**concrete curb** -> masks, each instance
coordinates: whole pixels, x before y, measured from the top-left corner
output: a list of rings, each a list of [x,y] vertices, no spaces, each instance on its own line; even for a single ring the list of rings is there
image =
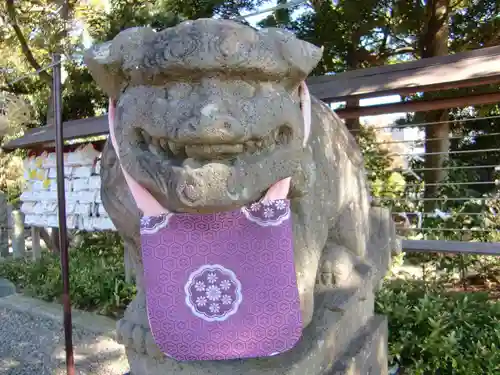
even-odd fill
[[[16,293],[16,290],[15,285],[8,280],[3,278],[0,278],[0,298],[3,297],[5,297]]]
[[[26,313],[36,317],[38,316],[63,322],[63,305],[56,303],[50,303],[18,294],[13,294],[0,299],[0,308],[6,308],[12,310]],[[93,313],[81,311],[76,309],[72,309],[72,320],[73,326],[116,341],[116,321],[112,319]]]

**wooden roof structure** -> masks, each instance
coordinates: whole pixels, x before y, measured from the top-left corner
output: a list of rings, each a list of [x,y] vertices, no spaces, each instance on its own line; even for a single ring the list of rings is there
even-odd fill
[[[56,132],[54,125],[48,125],[37,128],[27,130],[23,136],[9,142],[2,147],[7,152],[17,149],[36,149],[42,147],[53,147]],[[104,135],[108,133],[107,115],[100,116],[83,119],[68,121],[63,123],[64,129],[64,139],[69,140],[87,137]]]
[[[351,98],[365,98],[378,97],[393,94],[407,95],[416,93],[495,84],[500,84],[500,45],[446,56],[384,66],[357,70],[336,74],[308,78],[307,82],[310,92],[316,97],[326,102],[339,102]],[[400,112],[413,112],[464,106],[496,103],[500,102],[500,91],[444,99],[411,101],[388,104],[340,109],[335,112],[342,118],[351,118]],[[64,122],[64,140],[108,134],[108,128],[106,116]],[[19,148],[23,149],[44,147],[46,143],[55,141],[55,129],[53,124],[27,131],[25,135],[2,146],[5,151],[12,151]]]
[[[487,84],[500,83],[500,46],[473,50],[440,57],[431,58],[396,64],[351,71],[338,74],[310,77],[307,81],[311,93],[324,101],[340,101],[353,97],[364,98],[395,94],[407,95],[419,92],[425,92],[484,85]]]

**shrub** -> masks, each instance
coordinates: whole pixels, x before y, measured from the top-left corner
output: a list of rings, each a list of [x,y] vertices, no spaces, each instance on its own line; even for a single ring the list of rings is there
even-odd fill
[[[135,295],[135,286],[125,282],[123,255],[123,247],[119,236],[114,233],[95,233],[93,234],[85,234],[82,242],[78,247],[71,249],[69,258],[70,276],[70,289],[72,305],[77,308],[94,311],[105,315],[118,316]],[[40,262],[32,262],[24,260],[13,260],[0,263],[0,276],[8,279],[14,283],[26,294],[49,301],[59,301],[62,293],[62,284],[60,262],[60,257],[45,252]]]
[[[500,303],[489,299],[487,293],[449,293],[436,286],[430,286],[413,281],[393,281],[387,283],[378,294],[376,307],[379,313],[389,315],[389,349],[391,362],[399,362],[404,374],[424,375],[431,374],[475,375],[500,374]]]

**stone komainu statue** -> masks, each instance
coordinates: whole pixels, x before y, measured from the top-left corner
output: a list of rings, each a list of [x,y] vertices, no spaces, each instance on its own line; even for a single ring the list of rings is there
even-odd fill
[[[109,141],[102,154],[102,197],[105,207],[135,260],[137,295],[118,325],[119,337],[126,347],[133,375],[208,374],[381,374],[386,373],[385,320],[373,314],[373,292],[388,268],[391,250],[395,250],[397,244],[390,215],[382,209],[370,207],[363,158],[355,141],[337,115],[324,103],[313,98],[311,132],[305,147],[298,88],[322,57],[322,50],[279,28],[259,30],[228,20],[199,19],[158,32],[145,28],[134,28],[123,31],[111,41],[94,47],[86,53],[86,63],[97,82],[109,96],[117,100],[116,135],[123,167],[165,207],[172,211],[206,213],[239,207],[259,199],[273,183],[292,175],[290,195],[294,227],[295,263],[305,331],[296,348],[275,357],[237,361],[192,362],[178,363],[159,352],[149,330],[143,281],[139,229],[140,214],[128,190],[114,150]]]

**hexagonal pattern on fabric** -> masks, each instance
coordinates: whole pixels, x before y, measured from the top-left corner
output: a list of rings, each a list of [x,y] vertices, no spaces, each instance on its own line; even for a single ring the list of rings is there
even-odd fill
[[[168,356],[178,360],[219,360],[273,356],[293,348],[301,337],[303,325],[294,263],[290,204],[287,199],[261,203],[255,203],[240,210],[208,214],[171,214],[160,217],[145,217],[141,222],[142,245],[149,323],[156,345]]]

